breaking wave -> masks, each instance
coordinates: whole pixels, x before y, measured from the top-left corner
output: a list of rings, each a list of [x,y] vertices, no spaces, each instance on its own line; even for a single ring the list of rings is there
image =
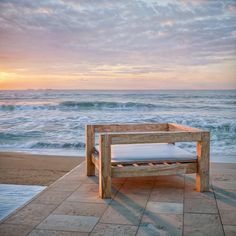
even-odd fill
[[[0,111],[12,111],[23,110],[21,111],[28,110],[109,110],[113,109],[120,110],[156,110],[163,109],[167,110],[172,109],[193,109],[193,104],[181,103],[160,103],[156,102],[152,103],[128,102],[120,102],[98,101],[93,101],[89,102],[83,101],[80,102],[76,101],[64,101],[57,104],[40,104],[31,105],[33,104],[27,105],[28,104],[20,105],[14,105],[4,104],[0,105]],[[195,105],[194,109],[201,109],[205,110],[209,109],[214,110],[219,110],[219,104],[215,104],[205,105],[200,103]],[[227,103],[225,107],[220,106],[220,109],[232,109],[229,107],[227,107]]]
[[[35,149],[80,149],[85,148],[85,143],[80,142],[74,143],[55,143],[41,142],[37,142],[33,144],[30,147],[30,148]]]

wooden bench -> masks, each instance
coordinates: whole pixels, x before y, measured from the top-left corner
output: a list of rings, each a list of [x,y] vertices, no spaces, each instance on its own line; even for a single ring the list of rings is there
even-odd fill
[[[210,136],[209,132],[194,128],[172,123],[167,123],[163,124],[124,124],[86,125],[86,152],[87,176],[91,176],[95,175],[95,167],[99,172],[99,196],[102,198],[111,198],[111,177],[117,177],[152,176],[165,175],[196,173],[196,190],[201,192],[209,190],[209,164]],[[196,142],[198,147],[195,155],[173,145],[177,142]],[[95,146],[95,134],[99,132],[99,146]]]

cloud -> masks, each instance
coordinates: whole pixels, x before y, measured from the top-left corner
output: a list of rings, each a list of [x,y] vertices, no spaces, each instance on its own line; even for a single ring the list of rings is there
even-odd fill
[[[236,44],[235,33],[236,17],[235,12],[236,6],[234,1],[195,1],[191,0],[183,1],[170,0],[166,1],[143,0],[135,1],[117,1],[103,0],[99,1],[53,0],[41,0],[37,1],[25,0],[0,0],[0,49],[2,58],[8,58],[1,61],[11,67],[22,68],[26,62],[32,68],[52,70],[52,65],[62,65],[55,69],[59,71],[75,72],[80,69],[85,74],[93,73],[90,68],[98,68],[105,65],[109,65],[111,70],[118,74],[142,74],[163,71],[173,71],[176,66],[192,66],[218,64],[229,61],[236,61]],[[125,65],[118,70],[113,70],[118,65]],[[75,67],[69,65],[81,65]],[[82,67],[86,64],[91,66]]]

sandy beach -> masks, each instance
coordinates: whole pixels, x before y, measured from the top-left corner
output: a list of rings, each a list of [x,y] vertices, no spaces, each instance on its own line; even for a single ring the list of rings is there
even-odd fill
[[[12,152],[0,152],[0,183],[9,184],[17,184],[38,185],[42,185],[46,186],[51,184],[57,179],[64,175],[73,168],[83,161],[84,157],[55,156],[47,155],[41,155]]]

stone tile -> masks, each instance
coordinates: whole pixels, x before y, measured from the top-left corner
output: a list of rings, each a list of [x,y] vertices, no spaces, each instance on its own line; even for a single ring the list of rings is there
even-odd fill
[[[90,233],[74,232],[68,232],[62,231],[46,230],[36,230],[38,229],[34,230],[28,235],[26,236],[88,236],[89,234]]]
[[[196,180],[196,173],[191,173],[193,174],[184,174],[184,177],[185,183],[188,182],[186,183],[191,183],[195,184]]]
[[[97,176],[88,176],[90,177],[85,177],[85,179],[83,183],[88,184],[97,184],[98,186],[99,182],[99,177]],[[117,188],[124,184],[125,180],[124,178],[112,178],[112,187]]]
[[[137,226],[128,225],[110,224],[106,224],[100,223],[96,225],[96,226],[90,234],[90,236],[127,236],[135,236],[137,230]]]
[[[236,189],[236,181],[232,181],[232,182],[227,180],[223,181],[213,181],[215,180],[212,181],[213,187],[213,188],[218,187],[216,188],[227,189]]]
[[[57,181],[57,182],[49,187],[48,190],[53,191],[59,191],[72,192],[76,190],[82,183],[81,181],[71,182],[73,181]]]
[[[211,162],[210,165],[211,171],[217,171],[215,172],[223,171],[224,171],[224,170],[228,172],[229,171],[231,170],[234,171],[235,174],[235,165],[232,165],[232,163],[221,163]]]
[[[31,203],[27,205],[24,208],[17,212],[5,221],[6,223],[19,224],[29,225],[34,226],[38,224],[52,212],[56,207],[56,205],[50,204],[35,204]]]
[[[185,188],[184,197],[187,198],[191,199],[195,198],[204,199],[213,199],[215,198],[213,190],[211,190],[207,192],[198,192],[195,190],[195,186],[194,185],[191,189],[189,188]]]
[[[109,204],[111,201],[111,199],[101,199],[99,196],[99,189],[97,184],[82,184],[79,188],[79,189],[74,192],[67,200],[70,201],[84,202],[99,203],[105,203]]]
[[[183,214],[183,205],[182,203],[178,203],[162,202],[155,202],[149,201],[147,204],[145,211],[146,212],[159,213],[182,214]]]
[[[183,175],[160,175],[162,176],[157,176],[155,180],[157,182],[166,182],[164,181],[171,182],[177,182],[181,181],[181,182],[183,181],[185,176]]]
[[[140,200],[146,202],[147,202],[148,199],[151,191],[152,190],[148,191],[142,191],[138,192],[138,190],[133,191],[133,190],[128,191],[121,189],[116,195],[114,199],[115,200],[117,200],[119,198],[123,200],[125,199],[129,201],[129,200],[131,201],[136,200]]]
[[[227,225],[223,225],[224,230],[225,234],[225,236],[236,236],[236,226]]]
[[[224,198],[229,199],[236,200],[236,189],[225,189],[214,187],[214,189],[215,197],[219,199]]]
[[[75,175],[70,175],[65,178],[64,180],[66,181],[70,181],[75,182],[75,181],[82,182],[84,183],[88,178],[88,177],[84,175],[80,176],[82,175],[77,175],[73,174]]]
[[[170,235],[166,230],[161,227],[160,228],[154,224],[152,223],[144,223],[140,225],[137,233],[136,236],[158,236],[156,235],[164,236],[168,236]],[[177,233],[171,235],[177,235],[179,236],[183,234],[175,234]]]
[[[90,177],[86,177],[84,181],[84,183],[89,184],[99,184],[99,180],[98,176],[88,176]]]
[[[156,177],[155,176],[151,176],[143,177],[145,176],[142,176],[138,177],[127,177],[126,180],[127,183],[136,183],[143,184],[141,183],[145,184],[149,184],[155,181],[156,179]]]
[[[184,202],[184,212],[197,213],[218,213],[218,209],[217,208],[215,199],[199,198],[195,198],[189,199],[191,198],[186,198]]]
[[[116,202],[112,202],[111,204],[105,212],[100,220],[100,222],[104,223],[119,224],[125,224],[138,225],[141,219],[141,218],[144,208],[138,204],[134,202],[130,201],[125,202],[121,202],[115,201]]]
[[[149,212],[147,213],[145,212],[137,234],[138,236],[145,235],[147,236],[152,235],[167,235],[182,236],[183,216],[182,214],[164,214]]]
[[[161,187],[176,188],[184,188],[184,178],[183,176],[179,176],[175,175],[173,176],[157,176],[154,186],[154,189],[157,189]]]
[[[235,225],[236,227],[236,210],[220,210],[220,214],[221,218],[223,224],[230,225]]]
[[[33,226],[26,225],[22,225],[12,224],[2,223],[4,224],[0,224],[0,235],[3,236],[23,236],[28,234],[33,228]]]
[[[225,210],[236,211],[236,201],[235,199],[227,198],[217,198],[216,201],[217,201],[217,205],[220,211],[223,210]]]
[[[33,199],[33,203],[51,204],[59,204],[68,197],[71,193],[71,191],[52,191],[49,189],[40,194],[34,201]]]
[[[49,216],[35,228],[39,229],[54,230],[70,231],[87,232],[91,232],[94,226],[95,226],[99,219],[98,217],[82,216],[61,215],[49,215]]]
[[[116,202],[123,205],[123,204],[126,205],[126,204],[131,206],[133,205],[137,205],[141,207],[145,207],[149,197],[149,194],[145,192],[135,193],[124,193],[120,191],[119,191],[115,197],[113,201],[113,203],[117,203]]]
[[[184,194],[183,189],[177,189],[161,187],[161,188],[153,190],[151,193],[149,201],[165,202],[169,202],[182,203],[183,201]]]
[[[213,182],[216,181],[222,181],[226,182],[227,181],[232,182],[236,180],[235,173],[235,171],[233,172],[217,171],[219,172],[215,172],[211,173],[211,179]]]
[[[125,193],[141,194],[145,193],[149,194],[152,189],[153,185],[153,183],[147,182],[149,183],[137,182],[126,182],[120,189],[119,191],[121,191]]]
[[[104,212],[106,210],[107,206],[106,204],[98,203],[85,203],[75,202],[65,201],[51,214],[68,215],[72,215],[91,216],[100,217]]]
[[[148,183],[152,182],[156,180],[156,177],[154,176],[145,176],[147,177],[143,176],[137,176],[135,177],[128,177],[126,178],[126,182],[135,183],[135,182],[138,183]]]
[[[184,216],[184,236],[195,235],[219,236],[223,236],[224,235],[222,227],[219,216],[216,214],[201,214],[185,213]]]
[[[86,176],[84,175],[86,166],[86,161],[84,161],[82,162],[74,168],[67,174],[63,177],[71,176],[69,175],[74,174],[72,175]]]

